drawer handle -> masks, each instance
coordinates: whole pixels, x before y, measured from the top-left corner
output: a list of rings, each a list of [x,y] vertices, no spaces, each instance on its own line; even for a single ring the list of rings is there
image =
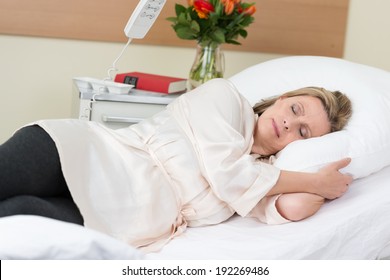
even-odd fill
[[[102,120],[105,122],[109,122],[132,123],[134,124],[139,122],[143,120],[142,118],[128,117],[118,117],[112,116],[102,115]]]

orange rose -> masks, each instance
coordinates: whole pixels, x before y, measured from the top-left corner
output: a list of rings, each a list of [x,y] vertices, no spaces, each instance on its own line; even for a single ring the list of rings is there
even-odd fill
[[[241,15],[241,13],[245,15],[251,16],[256,12],[256,8],[253,4],[252,6],[248,7],[244,9],[243,10],[240,6],[239,8],[238,11]]]
[[[235,7],[235,3],[232,1],[226,1],[226,3],[224,5],[224,10],[226,15],[230,15],[233,11]]]
[[[221,2],[224,6],[224,10],[226,15],[230,15],[234,10],[235,6],[240,3],[241,0],[221,0]]]
[[[197,13],[199,17],[200,18],[204,19],[208,18],[208,16],[210,12],[214,12],[214,6],[207,0],[194,0],[193,6],[194,4],[194,9]]]

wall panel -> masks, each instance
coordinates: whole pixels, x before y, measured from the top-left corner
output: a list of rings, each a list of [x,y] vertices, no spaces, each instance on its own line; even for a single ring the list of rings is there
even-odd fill
[[[349,0],[247,0],[251,2],[256,2],[257,9],[255,23],[248,28],[249,35],[247,39],[241,40],[242,46],[224,45],[225,49],[244,51],[299,55],[321,55],[339,57],[343,56]],[[136,0],[34,0],[0,0],[0,34],[6,34],[74,39],[117,42],[125,42],[127,39],[123,33],[123,29],[131,13],[139,1]],[[186,0],[169,0],[151,30],[143,40],[134,40],[134,43],[187,47],[193,47],[196,42],[181,40],[177,38],[166,18],[174,14],[174,3],[186,3]]]

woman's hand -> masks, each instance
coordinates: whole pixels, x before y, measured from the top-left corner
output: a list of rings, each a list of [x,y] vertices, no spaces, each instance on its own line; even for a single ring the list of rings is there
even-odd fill
[[[334,162],[324,167],[317,172],[319,182],[317,186],[319,188],[315,192],[319,195],[327,199],[334,199],[339,197],[343,195],[348,189],[353,179],[351,175],[341,173],[339,170],[347,166],[351,162],[351,158],[346,158],[335,162]]]

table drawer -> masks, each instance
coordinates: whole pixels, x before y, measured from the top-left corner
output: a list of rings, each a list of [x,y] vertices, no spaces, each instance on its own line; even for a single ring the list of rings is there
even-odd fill
[[[155,114],[166,108],[166,104],[140,103],[123,102],[109,101],[97,101],[92,103],[91,117],[89,118],[93,121],[97,121],[113,129],[122,128],[138,122]]]

